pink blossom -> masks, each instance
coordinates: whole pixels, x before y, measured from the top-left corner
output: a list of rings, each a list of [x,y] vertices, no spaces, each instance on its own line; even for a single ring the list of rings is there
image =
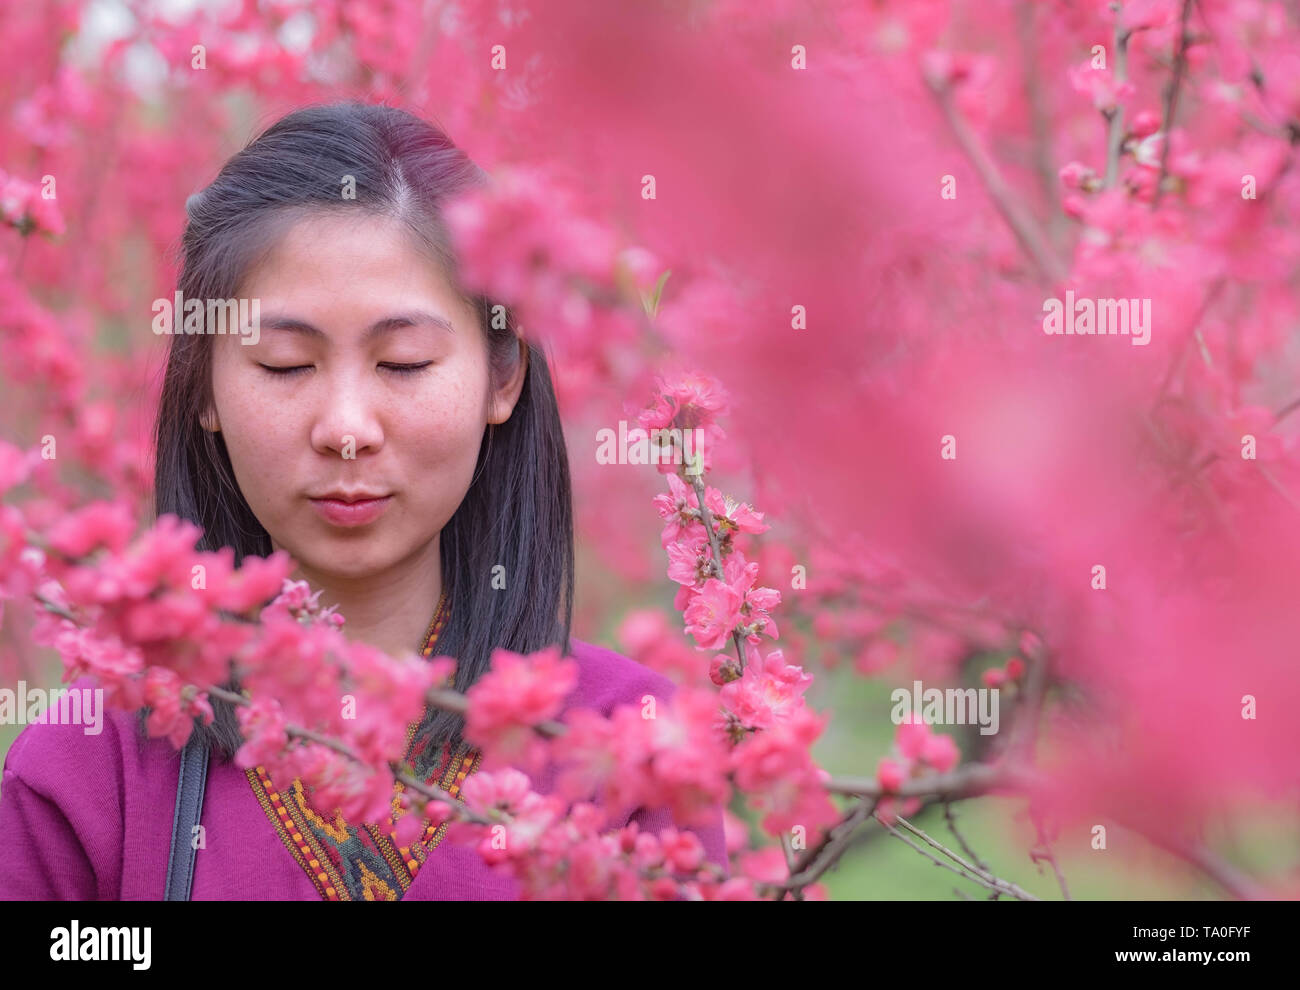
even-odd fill
[[[419,839],[424,832],[425,826],[420,817],[408,811],[397,818],[390,833],[396,846],[400,849],[405,849]]]
[[[706,492],[706,503],[714,519],[724,531],[758,534],[768,530],[769,526],[762,521],[763,513],[754,511],[751,506],[723,495],[715,489],[708,488]]]
[[[558,791],[573,799],[587,797],[602,787],[617,795],[618,804],[635,807],[641,794],[649,789],[643,778],[651,749],[649,732],[641,720],[622,715],[607,720],[591,710],[575,709],[564,716],[568,732],[554,742],[552,752],[562,767],[558,780]]]
[[[922,806],[922,800],[916,797],[901,799],[891,796],[885,796],[877,803],[875,815],[887,826],[892,826],[896,824],[899,817],[909,817],[916,813]]]
[[[909,715],[896,729],[895,743],[899,751],[909,763],[918,759],[931,735],[930,725],[922,721],[913,721]]]
[[[716,420],[727,412],[729,400],[728,393],[717,379],[698,371],[689,371],[656,378],[653,404],[638,415],[638,424],[647,431],[664,430],[698,431],[698,443],[693,444],[692,453],[700,453],[700,469],[707,472],[713,465],[713,448],[726,438],[725,432]],[[661,462],[658,466],[661,473],[672,473],[677,470],[685,470],[689,465],[675,465]]]
[[[809,747],[824,729],[826,720],[804,707],[793,710],[791,718],[775,725],[772,729],[754,734],[732,750],[732,765],[737,785],[748,794],[755,807],[764,812],[762,827],[770,835],[777,835],[798,823],[811,831],[836,820],[837,816],[825,793],[821,772],[809,755]]]
[[[82,558],[101,548],[106,548],[116,554],[123,550],[135,528],[135,519],[129,507],[121,502],[94,502],[59,521],[49,532],[48,537],[51,548],[69,557]]]
[[[877,776],[882,790],[893,792],[898,791],[904,779],[904,768],[897,761],[887,758],[881,758],[878,765]]]
[[[501,827],[490,828],[477,846],[480,854],[488,864],[500,863],[508,858],[523,856],[538,842],[552,823],[557,820],[563,806],[557,798],[538,795],[531,790],[528,777],[517,770],[508,768],[497,772],[480,771],[466,780],[461,792],[466,804],[473,812],[491,817],[501,822]]]
[[[1156,111],[1145,110],[1136,114],[1130,127],[1131,132],[1140,138],[1144,138],[1154,134],[1161,129],[1161,117]]]
[[[697,835],[689,831],[682,831],[668,827],[658,837],[664,853],[665,859],[672,869],[686,873],[698,870],[704,861],[704,849]]]
[[[644,789],[638,803],[647,807],[667,807],[676,821],[687,826],[707,819],[718,805],[725,803],[730,790],[725,775],[728,746],[718,728],[718,701],[715,691],[687,686],[677,688],[671,698],[656,706],[653,718],[645,719],[640,705],[623,709],[619,724],[624,725],[636,718],[648,731],[649,764],[643,766],[648,772],[642,780]]]
[[[145,672],[143,702],[151,708],[146,722],[150,737],[166,736],[176,748],[181,748],[190,737],[196,715],[202,718],[205,723],[212,720],[213,714],[207,702],[200,699],[191,686],[187,687],[176,674],[163,668],[153,667]]]
[[[694,636],[700,648],[711,650],[721,649],[734,629],[741,623],[741,608],[744,596],[731,585],[716,578],[710,578],[692,597],[684,613],[687,633]]]
[[[924,52],[920,59],[920,67],[925,79],[935,86],[946,86],[967,81],[976,67],[978,60],[976,56],[964,53],[938,50]]]
[[[532,727],[558,716],[566,698],[576,686],[578,674],[577,662],[562,657],[558,647],[551,647],[526,656],[502,649],[493,651],[490,670],[468,691],[469,707],[466,719],[466,736],[484,749],[488,758],[513,762],[528,769],[537,769],[545,756],[545,746]]]
[[[896,792],[904,781],[930,770],[942,773],[952,769],[959,760],[960,754],[955,742],[950,736],[934,733],[927,723],[913,720],[909,714],[897,728],[894,743],[895,756],[881,758],[878,767],[878,777],[884,791]],[[903,810],[903,814],[911,814],[909,810]]]
[[[668,473],[667,478],[671,493],[656,495],[653,502],[665,524],[661,536],[662,545],[667,549],[675,542],[686,540],[692,543],[707,542],[707,534],[698,518],[698,499],[693,490],[674,473]]]
[[[713,425],[716,419],[727,412],[729,399],[727,391],[716,378],[699,371],[693,371],[674,376],[656,378],[656,402],[653,407],[644,411],[639,418],[639,424],[647,430],[673,428],[688,429]]]
[[[21,449],[0,440],[0,497],[11,489],[25,481],[30,472],[30,458]]]
[[[780,602],[780,593],[774,589],[763,587],[753,587],[758,575],[758,566],[756,562],[747,562],[741,554],[734,552],[723,567],[729,587],[738,595],[743,596],[741,611],[746,626],[752,626],[753,630],[747,636],[749,643],[757,644],[760,640],[760,634],[776,638],[779,634],[775,622],[768,613]]]
[[[741,678],[725,685],[720,693],[721,702],[749,729],[767,729],[777,722],[788,717],[793,709],[804,705],[803,694],[813,678],[803,672],[801,667],[785,663],[782,650],[776,648],[764,658],[746,665]]]
[[[1111,112],[1120,102],[1134,95],[1136,88],[1132,80],[1116,81],[1114,74],[1110,68],[1094,68],[1089,60],[1069,69],[1069,79],[1075,90],[1090,97],[1095,108],[1105,113]]]
[[[1068,189],[1080,189],[1084,187],[1086,181],[1094,177],[1096,173],[1090,168],[1077,160],[1068,163],[1060,169],[1058,175],[1063,186]]]
[[[241,732],[245,741],[236,755],[236,761],[240,766],[253,767],[273,762],[288,745],[285,722],[280,706],[275,700],[263,697],[254,699],[247,705],[236,706],[236,710]]]
[[[955,742],[950,736],[935,734],[926,741],[921,757],[924,762],[940,773],[946,772],[954,767],[958,761],[960,754]]]
[[[701,534],[697,537],[688,537],[666,545],[665,549],[669,560],[667,576],[682,586],[693,589],[698,589],[709,580],[713,573],[713,560],[711,548],[701,529]]]

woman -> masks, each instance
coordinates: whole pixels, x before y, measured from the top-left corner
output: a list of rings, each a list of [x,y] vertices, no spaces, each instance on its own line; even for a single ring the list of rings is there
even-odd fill
[[[204,527],[203,550],[232,546],[237,559],[284,549],[299,563],[299,573],[346,617],[345,635],[396,654],[417,648],[459,658],[455,687],[464,692],[485,670],[494,647],[525,653],[560,643],[582,671],[567,706],[599,709],[673,694],[671,681],[622,656],[569,638],[573,576],[571,499],[564,437],[545,359],[487,299],[463,294],[440,210],[448,197],[487,178],[442,132],[393,108],[343,104],[292,112],[228,162],[212,184],[189,201],[179,288],[184,299],[247,299],[260,322],[257,334],[173,334],[157,421],[156,508]],[[24,730],[7,755],[0,806],[0,896],[9,898],[158,899],[164,896],[180,762],[169,742],[145,739],[133,717],[115,712],[101,735],[87,736],[76,726],[34,725]],[[399,850],[383,832],[317,814],[297,781],[271,780],[262,769],[241,770],[230,760],[241,741],[231,706],[214,701],[215,720],[201,736],[211,751],[191,895],[194,899],[493,899],[517,897],[515,881],[490,871],[473,850],[442,844],[443,825]],[[456,793],[479,759],[461,737],[461,717],[429,711],[412,733],[409,755],[423,779]],[[633,820],[655,832],[672,823],[666,812],[610,808],[612,828]],[[712,826],[696,830],[710,859],[725,868],[720,808]],[[551,767],[534,778],[535,789],[549,793],[555,778]]]

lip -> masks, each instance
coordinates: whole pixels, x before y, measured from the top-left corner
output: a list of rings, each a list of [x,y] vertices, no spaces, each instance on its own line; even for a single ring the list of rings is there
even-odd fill
[[[334,492],[322,497],[311,497],[310,501],[313,507],[324,520],[336,526],[345,527],[365,525],[377,519],[386,510],[393,499],[392,495],[381,496],[358,493],[349,494]]]
[[[333,489],[316,496],[307,496],[312,499],[330,500],[348,503],[354,503],[360,501],[380,499],[392,494],[366,489],[353,489],[349,490],[339,489]]]

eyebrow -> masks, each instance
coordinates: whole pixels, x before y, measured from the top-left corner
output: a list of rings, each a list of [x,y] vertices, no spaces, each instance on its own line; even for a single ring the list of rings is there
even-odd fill
[[[366,343],[388,332],[403,328],[422,325],[434,325],[454,334],[454,327],[446,318],[426,311],[412,311],[382,318],[369,326],[362,334],[362,342]],[[278,316],[262,321],[263,329],[273,329],[284,330],[316,338],[323,338],[327,335],[314,325],[298,318],[286,316]]]

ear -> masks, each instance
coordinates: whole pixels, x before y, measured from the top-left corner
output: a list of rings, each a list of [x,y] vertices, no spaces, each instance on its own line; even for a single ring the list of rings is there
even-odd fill
[[[510,379],[505,383],[491,397],[487,422],[499,425],[507,421],[511,415],[521,393],[528,366],[529,348],[523,337],[517,337],[520,358]]]

